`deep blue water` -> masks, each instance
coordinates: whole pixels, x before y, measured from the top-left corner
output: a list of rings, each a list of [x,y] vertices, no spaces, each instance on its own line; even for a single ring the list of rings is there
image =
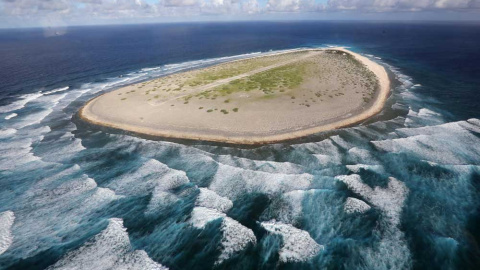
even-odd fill
[[[173,269],[480,269],[480,68],[480,25],[471,23],[249,22],[80,27],[69,27],[53,36],[43,29],[0,30],[0,269],[121,269],[152,269],[159,264]],[[393,92],[384,111],[366,124],[293,142],[250,149],[195,143],[152,141],[89,126],[76,119],[75,114],[86,100],[123,85],[174,72],[275,50],[329,45],[347,46],[385,65],[395,79]],[[356,212],[350,212],[349,206],[353,201]]]

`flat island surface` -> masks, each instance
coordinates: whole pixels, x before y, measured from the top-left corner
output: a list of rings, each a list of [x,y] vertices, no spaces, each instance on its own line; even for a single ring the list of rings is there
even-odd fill
[[[219,64],[209,67],[175,74],[127,86],[92,99],[80,111],[80,118],[96,124],[153,136],[244,144],[255,144],[270,143],[297,138],[358,123],[381,111],[388,95],[390,84],[387,73],[383,67],[367,58],[343,48],[331,48],[327,49],[310,49],[289,51]]]

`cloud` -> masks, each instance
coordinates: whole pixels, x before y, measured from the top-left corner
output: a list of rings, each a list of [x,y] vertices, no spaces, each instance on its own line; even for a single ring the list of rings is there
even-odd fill
[[[322,10],[323,6],[319,4],[316,4],[314,0],[268,0],[266,7],[266,11],[279,12],[309,12]]]
[[[476,8],[480,8],[480,0],[329,0],[327,4],[327,9],[332,10],[359,10],[380,12],[401,11],[411,11],[434,10],[442,9],[461,10]]]
[[[72,7],[68,0],[3,0],[3,7],[2,11],[7,15],[22,15],[27,14],[50,13],[60,12],[65,13]]]
[[[37,26],[51,22],[64,25],[70,24],[101,23],[118,23],[147,21],[151,22],[163,20],[188,20],[192,18],[209,18],[213,16],[231,19],[261,18],[290,18],[287,16],[296,16],[300,18],[307,16],[323,18],[325,15],[345,12],[345,14],[354,14],[394,12],[441,11],[468,12],[471,18],[480,11],[480,0],[327,0],[190,0],[0,0],[0,28],[6,24],[13,25],[23,25],[27,24]],[[284,14],[288,13],[294,15],[279,15],[280,13]]]
[[[198,4],[198,1],[196,0],[165,0],[164,2],[164,6],[169,7],[181,7],[190,6],[194,6]]]
[[[248,1],[243,1],[241,4],[241,8],[243,12],[249,15],[259,13],[261,10],[259,3],[258,4],[257,0],[246,0]]]

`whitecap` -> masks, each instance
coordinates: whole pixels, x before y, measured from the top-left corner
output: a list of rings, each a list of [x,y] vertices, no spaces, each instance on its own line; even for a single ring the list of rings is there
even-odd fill
[[[165,191],[176,188],[182,185],[189,183],[189,180],[185,173],[185,172],[169,168],[168,166],[154,159],[150,159],[137,169],[121,176],[113,180],[108,186],[120,194],[131,195],[135,195],[139,194],[143,195],[154,189],[157,191],[154,192]]]
[[[385,170],[383,166],[381,165],[374,165],[360,164],[357,164],[353,165],[346,165],[347,169],[354,173],[358,173],[362,170],[361,169],[367,170],[378,173],[379,174],[385,174]]]
[[[289,224],[295,224],[300,219],[303,212],[303,202],[306,195],[312,194],[317,191],[314,189],[309,190],[296,190],[285,193],[275,199],[264,212],[261,219],[273,219]]]
[[[325,248],[323,246],[318,244],[314,239],[312,239],[308,232],[299,229],[287,224],[273,220],[274,221],[262,222],[261,226],[266,229],[269,233],[280,235],[283,240],[282,246],[279,252],[280,260],[282,262],[299,262],[306,261],[316,256],[316,255]]]
[[[192,211],[190,220],[189,221],[190,224],[199,229],[203,229],[207,224],[213,221],[227,216],[225,214],[214,209],[210,209],[205,207],[195,207]]]
[[[13,241],[13,237],[11,229],[13,225],[15,218],[14,212],[10,211],[6,211],[1,213],[0,214],[0,255],[7,251]]]
[[[45,95],[54,94],[52,93],[62,92],[67,90],[71,87],[67,86],[65,87],[59,88],[44,92],[42,93]]]
[[[0,106],[0,113],[5,113],[13,111],[18,110],[25,107],[26,104],[42,96],[43,95],[41,92],[27,94],[20,96],[20,100],[15,101],[10,104],[4,106]]]
[[[312,175],[306,173],[302,174],[276,174],[258,171],[248,170],[220,164],[214,177],[209,186],[209,188],[221,196],[234,200],[239,195],[257,192],[272,196],[276,194],[283,193],[294,190],[301,190],[308,189],[313,179]]]
[[[351,190],[365,199],[382,212],[381,220],[375,229],[375,233],[381,236],[381,238],[377,245],[364,249],[360,250],[360,254],[363,258],[366,265],[364,269],[409,269],[412,263],[411,259],[411,255],[405,240],[403,232],[399,229],[401,213],[404,203],[409,191],[405,184],[392,177],[389,178],[388,186],[385,188],[375,187],[374,189],[362,182],[361,178],[358,174],[338,176],[334,179],[336,179],[345,183]]]
[[[459,121],[440,125],[415,128],[407,128],[397,129],[395,132],[401,136],[407,136],[409,137],[388,140],[376,141],[372,141],[376,148],[384,151],[398,153],[407,153],[420,159],[434,162],[442,164],[468,164],[479,161],[480,144],[480,140],[473,132],[477,133],[479,127],[466,121]],[[470,147],[463,147],[468,144]]]
[[[8,115],[3,119],[7,120],[11,119],[19,115],[16,113],[12,113]]]
[[[166,270],[167,268],[155,262],[143,251],[131,251],[132,247],[126,229],[123,225],[123,220],[115,218],[110,219],[107,228],[98,234],[81,247],[68,253],[56,263],[47,269],[52,270],[58,270],[63,269],[67,270],[78,269],[89,269],[93,270],[112,269],[145,269]]]
[[[333,165],[331,164],[337,165],[342,163],[342,155],[339,148],[334,143],[332,139],[326,139],[319,142],[309,143],[299,145],[295,145],[294,148],[301,150],[306,150],[312,153],[312,154],[320,164],[320,165],[324,166]]]
[[[8,138],[13,136],[13,135],[17,133],[17,130],[12,128],[9,128],[5,129],[1,129],[0,132],[0,139]]]
[[[371,164],[377,164],[379,163],[369,150],[357,147],[354,147],[348,150],[348,158],[354,162],[359,162]]]
[[[25,116],[20,118],[18,122],[12,125],[14,127],[18,129],[40,123],[40,122],[53,112],[53,109],[49,108],[38,112],[29,114]]]
[[[403,203],[408,193],[408,190],[404,183],[392,177],[389,178],[388,186],[386,188],[376,187],[373,189],[362,181],[360,176],[356,174],[344,175],[335,177],[335,179],[344,183],[354,192],[361,196],[377,207],[381,209],[385,214],[392,226],[397,226],[400,222],[400,217],[403,206]]]
[[[29,138],[25,139],[13,140],[9,141],[0,143],[0,149],[2,153],[0,157],[0,170],[9,170],[20,167],[30,162],[40,160],[40,158],[33,155],[31,151],[32,149],[33,140]],[[36,139],[41,139],[40,137]]]
[[[64,161],[70,159],[79,152],[80,152],[86,149],[82,144],[81,139],[75,137],[75,135],[70,132],[67,132],[59,138],[55,140],[55,147],[47,148],[42,152],[38,154],[46,161],[52,161],[59,162]]]
[[[198,206],[204,207],[217,210],[217,211],[225,213],[230,209],[231,209],[233,205],[232,201],[226,198],[220,196],[213,191],[210,190],[206,188],[199,188],[200,192],[196,200],[195,205]]]
[[[228,259],[233,255],[245,249],[249,244],[256,244],[256,238],[252,230],[242,225],[238,222],[227,216],[225,214],[214,209],[210,209],[205,207],[195,207],[192,212],[189,222],[195,227],[199,229],[203,229],[209,223],[215,220],[222,219],[221,229],[222,237],[221,243],[222,249],[221,253],[216,262],[217,265]]]
[[[355,198],[349,197],[348,197],[345,203],[344,207],[344,211],[349,214],[356,213],[363,213],[369,210],[371,207],[363,201]]]
[[[271,173],[294,174],[302,173],[304,170],[301,166],[290,162],[281,162],[269,161],[255,160],[244,158],[238,157],[234,157],[230,155],[220,155],[217,159],[218,162],[226,165],[239,167],[244,169],[248,169],[267,172]]]
[[[242,225],[234,219],[228,217],[224,217],[221,228],[223,235],[221,242],[222,247],[222,251],[216,262],[217,265],[228,259],[233,255],[245,249],[249,244],[255,245],[257,240],[252,230]]]

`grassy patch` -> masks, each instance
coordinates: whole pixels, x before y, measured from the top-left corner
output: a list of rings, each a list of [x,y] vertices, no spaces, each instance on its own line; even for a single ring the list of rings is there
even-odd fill
[[[283,66],[259,73],[253,75],[246,78],[234,80],[229,83],[198,94],[196,96],[202,96],[206,98],[216,98],[216,95],[226,96],[233,93],[240,92],[246,92],[256,90],[261,90],[266,96],[273,94],[278,91],[285,92],[285,89],[291,89],[299,86],[303,81],[306,69],[308,68],[309,63],[303,62],[301,63],[296,63]]]
[[[218,80],[227,78],[235,76],[260,68],[275,64],[282,61],[308,53],[304,51],[302,52],[297,52],[280,55],[248,59],[230,63],[222,64],[216,67],[209,68],[196,74],[194,78],[188,80],[184,83],[192,87],[208,84]]]

